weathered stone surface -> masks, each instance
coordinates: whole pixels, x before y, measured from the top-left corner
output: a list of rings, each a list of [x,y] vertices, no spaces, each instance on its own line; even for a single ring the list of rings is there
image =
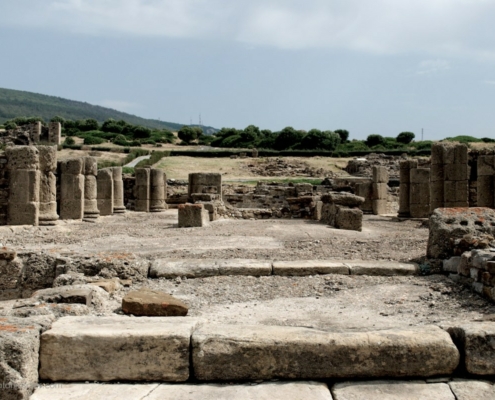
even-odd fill
[[[113,182],[114,202],[113,209],[114,213],[124,213],[126,210],[124,203],[124,191],[122,175],[122,167],[112,167],[113,177]]]
[[[443,271],[445,272],[449,272],[458,273],[459,268],[461,264],[461,256],[456,256],[445,260],[443,260]]]
[[[353,260],[343,262],[349,267],[351,276],[352,275],[399,276],[418,275],[419,271],[419,266],[415,263],[403,263],[392,261],[367,261]]]
[[[63,286],[39,290],[34,293],[32,297],[50,303],[62,303],[83,304],[87,306],[91,305],[93,293],[97,288],[89,285],[75,285],[73,286]]]
[[[101,216],[113,215],[114,198],[113,175],[113,169],[99,169],[97,177],[97,207],[99,211]]]
[[[116,384],[79,383],[63,384],[57,383],[56,386],[41,387],[36,390],[29,400],[120,400],[124,399],[129,400],[143,400],[148,395],[158,388],[159,384],[155,383],[151,384]]]
[[[457,400],[491,400],[495,399],[495,387],[492,382],[479,381],[469,380],[455,380],[448,383]]]
[[[189,376],[189,349],[191,333],[195,324],[193,320],[180,318],[153,318],[143,317],[139,318],[119,317],[66,317],[55,322],[50,330],[41,335],[40,366],[40,378],[54,381],[108,381],[119,380],[142,381],[186,381]]]
[[[349,267],[340,262],[335,262],[319,260],[299,260],[297,261],[275,261],[273,264],[273,275],[294,276],[299,276],[323,274],[336,274],[349,275]]]
[[[17,287],[18,283],[22,276],[22,263],[20,259],[16,257],[16,252],[12,250],[5,247],[0,249],[0,290],[10,289],[14,289]]]
[[[434,383],[428,384],[423,381],[414,381],[410,382],[402,381],[373,381],[371,382],[351,382],[339,383],[333,386],[331,390],[334,400],[435,400],[456,400],[447,383]]]
[[[222,198],[222,175],[218,173],[190,173],[188,179],[189,179],[188,194],[189,198],[194,193],[211,193],[218,194],[220,199]]]
[[[107,292],[112,293],[119,289],[121,286],[120,280],[118,278],[114,278],[112,279],[101,279],[96,281],[90,282],[90,285],[93,285],[101,288]]]
[[[378,166],[374,166],[372,167],[373,181],[375,183],[388,183],[389,179],[389,176],[388,171],[386,167]]]
[[[272,265],[271,261],[243,259],[217,260],[195,259],[158,259],[153,261],[150,270],[150,277],[155,278],[165,278],[186,277],[191,278],[212,276],[221,275],[249,275],[254,276],[271,275],[272,271]]]
[[[209,226],[209,212],[205,209],[203,204],[182,204],[178,206],[178,227],[204,227]]]
[[[363,211],[357,208],[349,208],[341,206],[337,206],[337,212],[335,216],[335,227],[339,229],[361,231],[362,227]]]
[[[168,294],[155,290],[141,288],[140,290],[128,292],[122,300],[122,309],[125,313],[140,316],[186,316],[188,312],[188,306],[178,299]]]
[[[57,387],[39,388],[34,393],[30,400],[86,400],[90,399],[97,400],[119,400],[123,399],[132,400],[234,400],[333,400],[326,384],[314,382],[269,382],[271,383],[227,385],[213,384],[120,384],[116,385],[106,384],[57,384]]]
[[[372,200],[372,204],[373,212],[374,215],[383,215],[387,213],[387,200],[383,199],[379,199],[381,200]]]
[[[443,259],[451,257],[453,255],[453,247],[452,243],[454,239],[461,239],[465,234],[470,234],[476,237],[482,234],[495,235],[495,211],[489,208],[474,207],[472,208],[440,208],[435,210],[431,216],[429,222],[429,235],[427,253],[428,258]]]
[[[145,212],[149,212],[150,202],[150,168],[135,168],[135,194],[136,198],[135,209],[136,211]]]
[[[222,325],[206,325],[193,332],[193,361],[195,377],[200,380],[241,380],[281,378],[288,379],[311,379],[360,377],[365,378],[396,377],[425,377],[452,373],[459,363],[459,352],[446,332],[435,326],[412,327],[408,329],[387,330],[362,333],[347,332],[343,333],[323,332],[304,328],[264,326]]]
[[[457,346],[464,355],[465,368],[470,373],[476,375],[495,375],[495,322],[480,322],[478,323],[471,323],[458,327],[449,328],[449,332]]]
[[[40,336],[41,326],[29,319],[15,318],[10,317],[8,318],[0,318],[0,386],[0,398],[3,400],[27,400],[38,383],[38,368]]]
[[[360,207],[364,202],[366,198],[349,193],[343,192],[332,192],[322,195],[321,201],[325,203],[333,203],[338,205],[342,205],[350,207]]]

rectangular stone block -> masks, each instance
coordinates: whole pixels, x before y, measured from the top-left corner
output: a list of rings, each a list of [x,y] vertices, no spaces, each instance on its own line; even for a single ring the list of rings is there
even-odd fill
[[[10,190],[9,203],[20,203],[20,204],[32,202],[39,202],[40,180],[40,170],[14,170],[10,172],[10,183],[9,188]]]
[[[292,276],[305,276],[309,275],[332,274],[349,275],[349,267],[340,262],[336,262],[319,260],[301,260],[297,261],[275,261],[273,264],[273,275]]]
[[[114,197],[113,172],[111,169],[102,169],[98,171],[97,180],[97,207],[100,212],[101,216],[113,215]]]
[[[477,164],[477,173],[478,179],[482,176],[491,176],[495,175],[495,156],[493,155],[481,155],[478,157]]]
[[[410,214],[411,218],[428,218],[430,214],[430,205],[431,204],[428,203],[424,204],[411,204],[410,207]]]
[[[450,181],[464,181],[468,179],[468,168],[467,164],[449,164],[444,166],[445,180]]]
[[[443,260],[443,271],[446,272],[458,273],[459,268],[461,263],[461,258],[460,256],[456,256],[445,260]]]
[[[226,325],[214,325],[208,324],[196,330],[192,337],[193,361],[195,377],[202,381],[217,381],[271,379],[323,379],[399,377],[423,377],[451,374],[459,363],[459,353],[447,332],[435,326],[414,327],[403,329],[360,332],[327,332],[297,327]]]
[[[373,177],[373,182],[376,183],[388,183],[389,179],[389,177],[388,170],[384,167],[378,167],[374,166],[372,169]]]
[[[55,322],[50,330],[43,333],[41,337],[40,364],[40,378],[52,381],[113,381],[118,380],[179,382],[189,379],[189,354],[190,338],[195,322],[189,318],[143,317],[138,318],[120,317],[64,317]]]
[[[7,225],[38,225],[39,221],[39,203],[32,202],[30,203],[23,203],[25,204],[17,203],[9,204],[8,210]]]
[[[458,203],[463,203],[467,204],[466,207],[468,206],[469,202],[469,183],[466,179],[465,181],[457,181],[455,187],[455,201]]]
[[[421,202],[420,197],[420,193],[421,185],[417,184],[411,184],[410,187],[410,204],[418,204]]]
[[[494,175],[488,176],[478,176],[477,187],[477,207],[494,207],[495,203],[494,198],[495,198],[494,193],[495,186],[494,183]]]
[[[388,193],[388,187],[387,183],[373,183],[372,186],[372,200],[380,200],[387,199]]]
[[[416,168],[410,170],[410,180],[411,184],[420,184],[425,183],[430,181],[430,169],[428,168]]]
[[[373,200],[372,202],[373,210],[373,214],[376,215],[382,215],[387,214],[387,200]]]
[[[361,231],[362,229],[363,211],[357,208],[349,208],[342,206],[337,206],[337,213],[335,217],[335,227],[339,229]]]
[[[209,226],[209,215],[208,211],[204,208],[203,204],[187,204],[183,205],[178,205],[178,227],[202,227]]]
[[[454,151],[454,155],[455,161],[454,159],[455,164],[462,165],[467,165],[468,161],[468,149],[467,145],[463,144],[457,144]]]
[[[392,261],[376,261],[356,260],[351,261],[344,261],[344,264],[350,268],[350,274],[353,275],[382,276],[404,276],[417,275],[419,272],[419,266],[414,263],[403,263]]]
[[[444,180],[440,181],[430,182],[430,202],[443,204],[444,200]]]
[[[410,212],[410,184],[401,183],[399,189],[399,216],[404,217],[408,217]]]
[[[477,322],[475,323],[470,323],[457,327],[453,327],[448,330],[459,349],[465,355],[464,360],[466,369],[468,373],[476,375],[495,375],[495,348],[492,343],[495,343],[495,322]]]
[[[430,170],[430,181],[433,182],[442,182],[445,180],[444,165],[442,164],[432,164]]]
[[[437,164],[441,165],[445,164],[444,158],[443,145],[440,143],[434,143],[432,144],[431,153],[431,164],[433,165]]]

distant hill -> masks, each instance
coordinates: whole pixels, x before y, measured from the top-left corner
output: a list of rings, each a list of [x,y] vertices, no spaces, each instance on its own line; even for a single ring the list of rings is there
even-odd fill
[[[95,119],[101,123],[110,118],[117,120],[124,120],[131,124],[161,129],[165,128],[175,131],[179,130],[185,124],[181,124],[151,119],[147,119],[108,108],[94,105],[84,102],[70,100],[58,97],[22,91],[0,88],[0,124],[10,119],[18,117],[42,117],[45,121],[49,121],[53,116],[60,116],[66,119],[75,120],[91,118]],[[203,126],[205,133],[211,134],[217,132],[216,128]]]

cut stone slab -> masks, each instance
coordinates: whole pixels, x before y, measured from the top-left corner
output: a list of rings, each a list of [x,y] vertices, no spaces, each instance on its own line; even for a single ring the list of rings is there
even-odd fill
[[[54,381],[111,381],[115,380],[176,382],[188,380],[189,375],[189,349],[191,333],[195,325],[195,320],[177,317],[173,319],[157,317],[153,318],[143,317],[139,318],[121,317],[67,317],[60,319],[53,324],[52,329],[42,334],[40,356],[40,378]]]
[[[78,384],[61,384],[57,383],[54,388],[53,386],[41,387],[36,390],[29,400],[120,400],[124,399],[131,400],[143,400],[148,394],[157,389],[160,384],[96,384],[92,383]]]
[[[184,277],[192,278],[213,276],[222,275],[249,275],[254,276],[271,275],[272,271],[272,265],[270,261],[243,259],[221,260],[182,259],[180,260],[166,259],[157,259],[152,264],[150,270],[150,278],[169,278]]]
[[[495,375],[495,322],[480,322],[467,324],[462,326],[449,328],[449,332],[463,355],[464,354],[465,367],[468,373],[479,375]]]
[[[121,284],[118,278],[114,278],[112,279],[102,279],[95,281],[89,283],[92,285],[97,286],[109,293],[113,293],[121,287]]]
[[[406,382],[396,381],[373,381],[371,382],[351,382],[339,383],[333,386],[331,390],[334,400],[435,400],[456,400],[447,383],[434,383],[428,384],[423,381],[410,381]]]
[[[0,398],[3,400],[18,400],[27,399],[38,384],[38,368],[40,337],[41,326],[28,319],[18,318],[0,318],[0,385],[5,385],[0,387]]]
[[[117,400],[125,399],[132,400],[221,400],[333,400],[328,388],[325,384],[314,382],[275,382],[273,383],[228,385],[212,384],[197,385],[191,384],[97,384],[90,383],[80,384],[58,384],[54,387],[41,387],[32,395],[31,400]]]
[[[349,275],[349,267],[340,262],[323,261],[315,260],[301,260],[297,261],[275,261],[273,264],[273,275],[292,276],[299,276],[323,274],[334,274]]]
[[[419,266],[415,263],[403,263],[391,261],[359,261],[354,260],[350,261],[344,261],[345,265],[349,266],[351,275],[389,276],[398,276],[419,275]]]
[[[449,383],[450,387],[452,391],[455,395],[457,400],[491,400],[495,399],[495,387],[492,382],[479,381],[469,380],[455,380]]]
[[[314,382],[296,382],[290,383],[276,382],[274,383],[227,385],[214,384],[194,385],[185,384],[175,385],[162,384],[145,399],[148,400],[195,400],[199,399],[206,400],[304,400],[333,400],[328,388],[325,384]]]
[[[281,378],[288,379],[365,378],[425,377],[451,374],[459,363],[459,353],[448,333],[435,326],[427,326],[367,332],[327,332],[295,327],[234,325],[205,325],[196,330],[192,337],[194,374],[198,380],[244,380]]]
[[[188,306],[178,299],[166,293],[155,290],[147,289],[140,289],[140,290],[129,292],[122,300],[122,309],[126,314],[130,314],[138,316],[186,316],[188,312]]]

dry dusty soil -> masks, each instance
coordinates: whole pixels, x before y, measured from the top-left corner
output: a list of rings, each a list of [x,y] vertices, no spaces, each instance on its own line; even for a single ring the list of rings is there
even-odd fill
[[[0,227],[0,243],[21,251],[44,251],[65,255],[111,255],[133,253],[150,261],[157,258],[201,258],[212,259],[251,258],[271,260],[302,260],[306,259],[345,260],[353,259],[410,261],[424,256],[429,230],[419,221],[398,221],[390,216],[365,216],[362,232],[338,230],[313,221],[295,220],[217,220],[206,228],[177,228],[177,210],[170,210],[159,214],[129,212],[122,216],[101,217],[97,223],[62,221],[55,227]],[[149,280],[115,292],[106,307],[105,313],[121,313],[120,302],[125,293],[142,286],[163,290],[185,301],[190,307],[189,316],[217,322],[302,326],[335,331],[368,330],[426,324],[448,325],[469,321],[491,319],[495,314],[495,307],[466,288],[443,275],[404,277],[350,276],[338,275],[317,275],[304,277],[267,276],[263,277],[226,276],[192,279],[185,278]]]

